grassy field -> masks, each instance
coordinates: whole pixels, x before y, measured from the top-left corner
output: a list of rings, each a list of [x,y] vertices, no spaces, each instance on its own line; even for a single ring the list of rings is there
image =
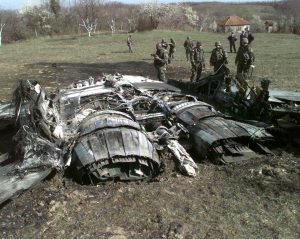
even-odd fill
[[[188,35],[193,39],[202,41],[206,54],[207,75],[212,71],[208,63],[211,51],[216,40],[220,40],[223,44],[225,49],[229,50],[227,34],[189,32],[153,31],[133,34],[134,46],[134,53],[129,55],[126,43],[127,34],[110,34],[100,33],[90,38],[86,36],[66,36],[36,39],[29,41],[5,45],[0,48],[0,99],[3,100],[10,96],[11,90],[20,79],[38,80],[45,87],[54,88],[67,85],[74,81],[87,78],[91,76],[96,77],[105,73],[136,74],[155,78],[156,74],[150,54],[155,52],[155,43],[164,38],[168,40],[172,36],[177,44],[176,59],[168,68],[167,78],[190,79],[190,65],[185,59],[183,43]],[[256,57],[256,67],[253,74],[255,78],[266,77],[272,80],[271,89],[300,90],[300,50],[300,36],[284,34],[255,34],[253,46]],[[232,52],[229,56],[229,66],[233,73],[235,72],[234,59],[236,55]],[[52,67],[53,63],[57,63],[57,67]]]

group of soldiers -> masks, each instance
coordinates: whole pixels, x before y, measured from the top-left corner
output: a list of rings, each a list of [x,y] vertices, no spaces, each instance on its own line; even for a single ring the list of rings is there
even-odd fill
[[[237,68],[236,80],[237,80],[239,91],[238,96],[242,99],[247,89],[248,85],[246,81],[251,75],[253,70],[255,58],[250,43],[255,39],[249,31],[243,31],[240,35],[240,45],[236,53],[235,42],[237,39],[233,31],[228,38],[230,45],[230,52],[234,51],[236,54],[235,60],[235,64]],[[183,45],[185,49],[186,56],[186,60],[191,62],[191,73],[190,82],[200,81],[201,74],[205,67],[205,62],[203,44],[199,41],[197,41],[195,47],[192,39],[188,36]],[[157,71],[157,78],[161,81],[166,81],[165,72],[166,74],[167,65],[171,63],[174,58],[176,44],[173,38],[171,38],[169,44],[163,39],[156,44],[156,53],[151,55],[154,59],[154,66]],[[227,53],[222,46],[220,41],[215,41],[215,47],[211,53],[209,62],[216,74],[222,67],[225,73],[225,80],[226,92],[231,92],[230,81],[230,71],[228,67],[228,58]],[[132,52],[132,39],[130,34],[127,41],[129,52]]]
[[[154,57],[154,67],[156,68],[157,72],[157,78],[161,81],[166,81],[165,74],[167,65],[171,63],[171,62],[175,57],[174,55],[176,51],[176,44],[173,38],[170,38],[170,43],[167,43],[163,38],[160,43],[159,41],[156,45],[156,50],[155,54],[152,54],[150,55]]]
[[[249,43],[255,38],[249,40],[249,32],[247,36],[242,32],[240,40],[240,45],[237,52],[235,59],[235,64],[237,67],[237,73],[236,78],[238,85],[239,91],[238,98],[242,98],[246,91],[248,85],[246,81],[251,75],[254,67],[254,62],[255,58],[251,47]],[[199,41],[197,41],[195,47],[191,38],[188,36],[183,45],[185,49],[186,55],[186,60],[191,62],[191,74],[190,81],[192,82],[196,81],[196,82],[200,81],[201,74],[205,67],[205,62],[203,44]],[[226,92],[231,92],[230,81],[230,71],[228,67],[228,56],[226,51],[222,46],[220,41],[215,41],[215,47],[211,53],[209,62],[213,69],[216,74],[223,67],[225,74],[225,87]],[[165,73],[168,62],[169,64],[166,48],[163,43],[157,43],[156,48],[156,54],[153,54],[154,58],[154,65],[157,70],[158,74],[158,79],[161,81],[165,81]],[[235,47],[232,47],[235,52],[236,52]]]
[[[248,44],[251,45],[251,44],[254,40],[254,37],[252,33],[248,30],[244,31],[243,29],[240,35],[240,46],[242,45],[242,41],[245,37],[246,38],[248,39]],[[230,47],[230,51],[232,54],[233,50],[235,54],[236,52],[236,47],[235,43],[237,40],[238,39],[235,33],[232,31],[230,35],[229,35],[227,39],[228,39]]]

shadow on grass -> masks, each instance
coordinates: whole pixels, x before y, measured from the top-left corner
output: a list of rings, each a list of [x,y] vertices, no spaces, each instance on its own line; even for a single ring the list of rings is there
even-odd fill
[[[46,40],[46,42],[59,42],[72,41],[76,40],[80,37],[74,36],[72,37],[68,37],[62,38],[64,37],[60,38],[51,38]]]
[[[110,52],[113,54],[121,54],[128,53],[129,54],[128,50],[124,51],[118,51]]]
[[[42,62],[35,64],[30,64],[26,65],[27,69],[43,72],[39,74],[39,79],[43,79],[52,80],[50,79],[55,73],[55,77],[68,82],[81,79],[85,79],[91,76],[95,77],[100,76],[104,73],[111,74],[117,73],[124,74],[135,75],[139,75],[147,77],[156,77],[156,72],[152,63],[141,61],[129,61],[127,62],[105,63],[94,63],[90,64],[86,63],[79,63],[57,62]],[[35,76],[28,76],[29,79]]]

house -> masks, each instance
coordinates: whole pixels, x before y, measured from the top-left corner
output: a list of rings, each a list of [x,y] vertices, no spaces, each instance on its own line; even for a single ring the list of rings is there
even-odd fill
[[[267,20],[266,22],[265,20],[265,28],[266,32],[271,33],[269,32],[273,32],[273,22],[271,20]]]
[[[240,32],[244,30],[250,30],[250,22],[238,16],[229,16],[224,20],[218,23],[218,31],[225,32],[229,32],[233,31],[236,32]]]

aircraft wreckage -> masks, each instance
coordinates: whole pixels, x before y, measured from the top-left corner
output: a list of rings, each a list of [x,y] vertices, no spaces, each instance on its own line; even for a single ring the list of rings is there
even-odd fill
[[[162,82],[155,81],[139,76],[117,75],[105,75],[96,81],[92,78],[85,81],[75,83],[68,89],[61,89],[55,92],[46,93],[38,83],[25,80],[21,81],[14,93],[14,98],[12,102],[0,105],[0,128],[4,128],[14,125],[17,132],[13,138],[14,142],[13,152],[1,156],[0,180],[2,186],[0,190],[0,203],[1,203],[44,179],[53,170],[64,171],[68,170],[74,179],[81,183],[90,183],[95,184],[100,181],[112,179],[127,180],[137,180],[151,178],[160,173],[163,162],[162,152],[170,152],[179,171],[186,175],[193,176],[197,174],[198,168],[193,159],[197,160],[205,158],[225,163],[235,162],[256,157],[259,154],[265,154],[270,152],[267,146],[276,139],[269,131],[267,125],[257,121],[250,123],[236,120],[215,110],[213,106],[197,99],[195,96],[182,94],[178,88]]]
[[[273,127],[268,129],[272,134],[295,143],[300,144],[300,92],[294,92],[274,90],[269,90],[269,86],[271,81],[265,78],[261,78],[260,86],[255,85],[251,86],[249,84],[250,81],[246,81],[248,88],[243,97],[238,97],[239,85],[238,81],[231,75],[226,75],[226,69],[223,64],[215,73],[203,78],[198,82],[185,82],[178,80],[169,80],[169,83],[179,88],[184,92],[187,92],[194,95],[199,99],[209,103],[222,112],[227,115],[233,116],[234,118],[245,121],[251,124],[255,123],[253,120],[273,125]],[[230,81],[229,92],[227,88],[228,80]]]

